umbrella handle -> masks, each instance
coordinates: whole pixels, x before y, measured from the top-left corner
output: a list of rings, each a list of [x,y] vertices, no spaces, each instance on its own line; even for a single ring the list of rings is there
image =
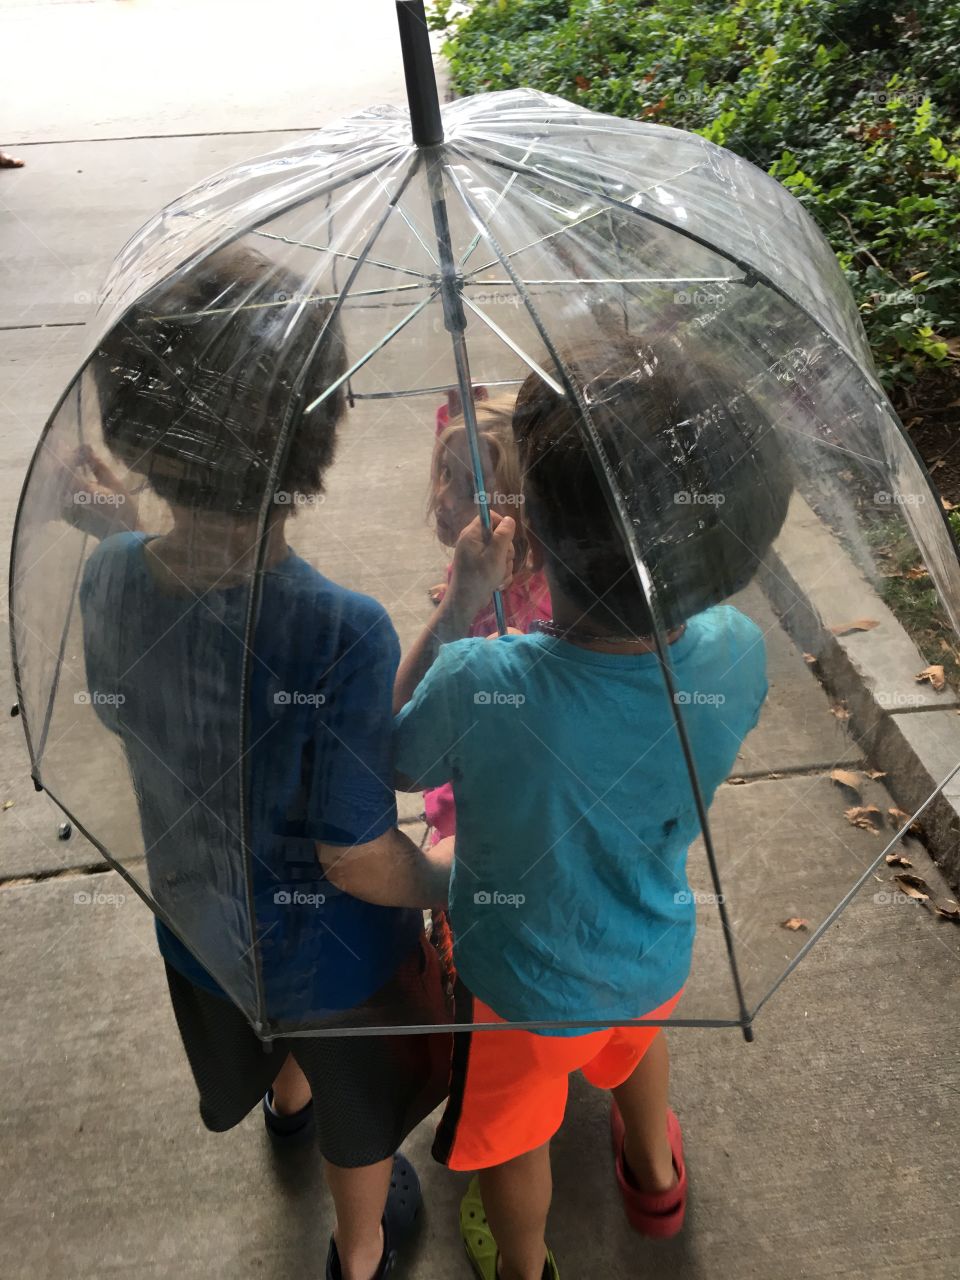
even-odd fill
[[[437,84],[423,0],[396,0],[396,5],[413,138],[418,147],[439,145],[444,139]]]

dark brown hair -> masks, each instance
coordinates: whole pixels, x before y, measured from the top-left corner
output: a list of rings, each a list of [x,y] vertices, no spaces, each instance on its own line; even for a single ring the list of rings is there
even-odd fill
[[[94,360],[104,442],[125,466],[144,475],[161,498],[180,506],[251,518],[263,504],[283,425],[289,425],[289,444],[273,492],[317,494],[334,455],[336,426],[344,405],[339,389],[307,414],[303,410],[336,380],[346,368],[340,329],[329,324],[330,304],[305,300],[302,280],[242,243],[217,251],[181,276],[145,294],[102,341]]]
[[[644,561],[652,579],[663,624],[669,629],[746,586],[784,521],[792,486],[777,433],[746,391],[731,386],[722,372],[701,358],[691,362],[669,339],[644,340],[623,336],[560,354],[622,495]],[[541,541],[560,586],[596,628],[615,634],[648,635],[653,626],[619,520],[613,514],[595,466],[598,450],[584,439],[584,415],[575,400],[550,388],[538,374],[529,375],[519,392],[514,419],[530,529]]]

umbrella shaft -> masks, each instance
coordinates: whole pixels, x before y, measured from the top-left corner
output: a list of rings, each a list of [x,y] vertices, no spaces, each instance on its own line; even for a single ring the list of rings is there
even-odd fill
[[[423,0],[397,0],[397,12],[413,138],[419,147],[435,145],[443,141],[443,133],[438,90]]]
[[[460,395],[465,432],[469,449],[479,516],[488,539],[493,529],[480,446],[475,404],[465,335],[466,317],[461,292],[463,281],[457,270],[450,232],[440,148],[432,148],[426,152],[427,173],[440,270],[440,292],[446,329],[451,335],[458,387]],[[501,593],[493,592],[493,603],[499,634],[506,634],[506,622]]]

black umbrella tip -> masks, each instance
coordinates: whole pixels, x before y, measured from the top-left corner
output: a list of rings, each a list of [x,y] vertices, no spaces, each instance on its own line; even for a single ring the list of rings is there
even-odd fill
[[[396,0],[396,4],[413,138],[414,142],[421,147],[437,145],[444,140],[438,89],[423,0]]]

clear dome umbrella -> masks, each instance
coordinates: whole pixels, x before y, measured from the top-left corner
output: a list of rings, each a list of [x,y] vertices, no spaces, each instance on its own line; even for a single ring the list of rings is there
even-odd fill
[[[377,674],[349,667],[343,615],[313,617],[276,591],[292,566],[381,601],[407,647],[428,618],[448,558],[423,516],[437,507],[438,465],[457,461],[483,529],[528,501],[489,415],[512,419],[521,454],[545,468],[528,523],[574,599],[591,598],[586,644],[644,637],[634,740],[624,738],[622,697],[580,706],[585,741],[610,730],[610,752],[577,757],[570,689],[556,740],[537,717],[538,661],[531,660],[508,690],[460,683],[437,722],[436,755],[448,754],[454,793],[484,771],[492,739],[511,755],[503,811],[537,812],[547,775],[570,809],[574,861],[551,860],[553,845],[518,850],[509,884],[493,883],[483,848],[463,850],[450,904],[456,959],[466,977],[490,954],[527,946],[543,972],[570,973],[564,1016],[538,1016],[535,998],[505,1012],[509,1025],[591,1027],[643,1016],[652,1000],[627,1010],[582,959],[594,946],[689,978],[671,1024],[751,1028],[756,1013],[957,771],[891,828],[852,825],[831,771],[858,775],[868,802],[876,723],[845,731],[820,683],[843,666],[836,633],[865,621],[864,641],[897,623],[879,599],[885,546],[914,547],[954,631],[960,618],[957,548],[930,480],[878,382],[853,299],[828,244],[790,193],[743,159],[684,131],[602,116],[531,90],[483,95],[439,107],[421,4],[399,0],[410,109],[375,108],[210,178],[159,213],[121,251],[107,283],[93,350],[49,419],[23,486],[11,564],[12,633],[19,702],[35,779],[141,895],[184,952],[202,965],[265,1038],[408,1027],[388,984],[373,987],[365,952],[381,947],[391,916],[373,923],[317,869],[316,833],[343,825],[344,799],[311,772],[316,728],[339,739],[357,724],[338,719],[337,696]],[[104,567],[174,530],[180,559],[117,581]],[[512,584],[473,630],[530,629]],[[586,891],[598,874],[624,910],[609,919]],[[903,670],[892,680],[926,706],[934,697]],[[419,837],[419,797],[401,805],[401,827]],[[558,653],[579,638],[547,623],[541,634]],[[878,600],[868,619],[843,617],[845,601]],[[313,977],[337,972],[339,995],[317,997]],[[490,831],[509,844],[509,821],[489,813]],[[277,813],[264,802],[266,776],[286,805]],[[538,571],[523,559],[515,576],[529,588]],[[642,943],[632,936],[631,911],[647,921]],[[608,532],[593,546],[578,520]],[[592,486],[604,499],[600,516],[584,495]],[[273,775],[293,758],[295,783]],[[465,746],[442,741],[455,723]]]

